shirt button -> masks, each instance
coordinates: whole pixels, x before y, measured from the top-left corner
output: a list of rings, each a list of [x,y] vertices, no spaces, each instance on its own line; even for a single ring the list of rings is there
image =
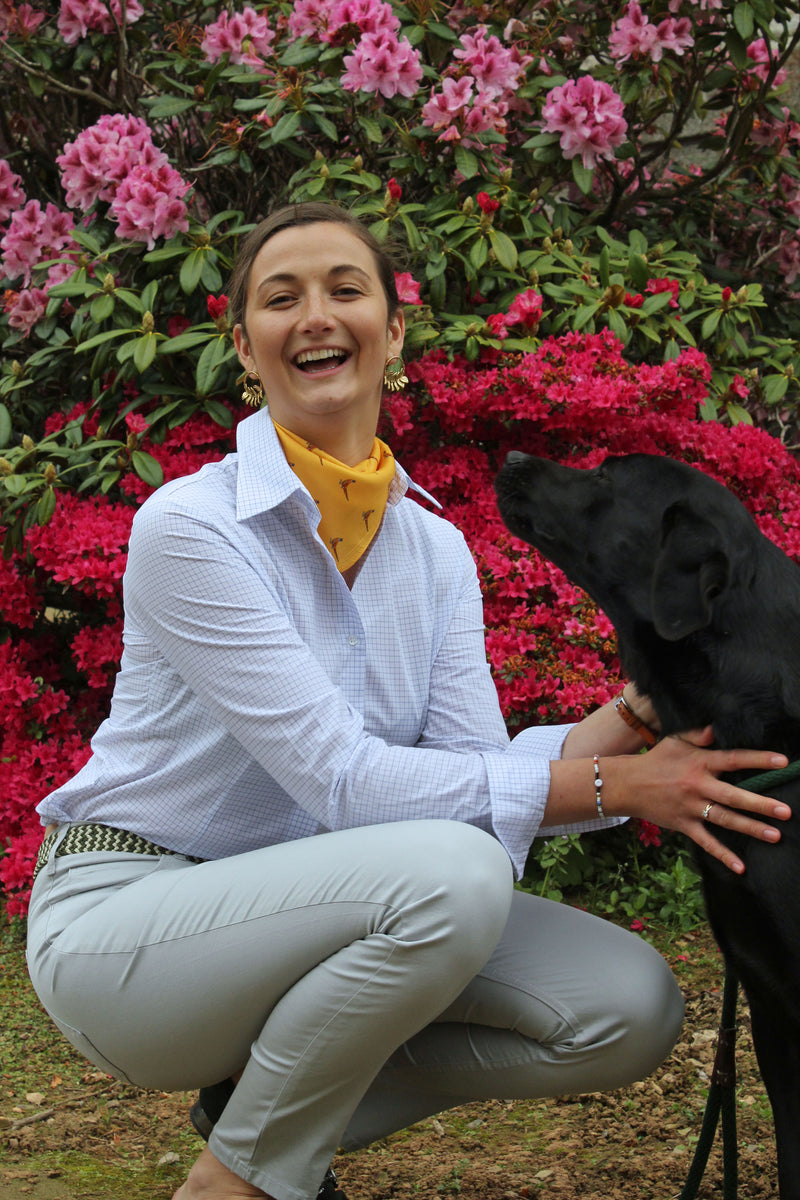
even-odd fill
[[[359,642],[358,636],[354,635],[350,635],[348,638],[348,642],[351,647],[357,646]]]

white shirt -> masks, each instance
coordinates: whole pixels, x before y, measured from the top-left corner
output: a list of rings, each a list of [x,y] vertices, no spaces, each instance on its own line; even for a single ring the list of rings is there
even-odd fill
[[[315,530],[320,516],[312,498],[287,464],[266,409],[241,422],[237,453],[162,487],[136,512],[124,582],[124,651],[109,716],[92,739],[92,757],[79,773],[38,805],[43,822],[92,821],[126,829],[181,853],[212,859],[344,827],[432,817],[462,820],[490,831],[502,842],[519,876],[541,821],[549,786],[549,759],[558,758],[569,725],[526,730],[509,741],[485,655],[482,603],[475,564],[461,533],[405,494],[416,489],[399,464],[382,526],[351,591]],[[568,827],[573,831],[598,827],[595,821]]]

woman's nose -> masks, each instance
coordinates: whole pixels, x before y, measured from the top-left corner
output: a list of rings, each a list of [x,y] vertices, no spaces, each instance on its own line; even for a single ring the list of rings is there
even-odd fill
[[[310,292],[305,296],[301,312],[301,324],[309,329],[330,328],[334,323],[328,299],[322,292]]]

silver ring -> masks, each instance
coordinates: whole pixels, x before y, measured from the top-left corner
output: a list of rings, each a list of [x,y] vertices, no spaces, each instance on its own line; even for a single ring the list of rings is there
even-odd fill
[[[702,818],[704,821],[708,821],[710,812],[714,805],[714,802],[708,802],[705,806],[702,812]]]

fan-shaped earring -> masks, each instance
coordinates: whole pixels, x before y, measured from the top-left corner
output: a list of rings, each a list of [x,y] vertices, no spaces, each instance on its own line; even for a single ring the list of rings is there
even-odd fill
[[[384,386],[391,392],[403,390],[409,382],[405,372],[405,365],[401,356],[397,355],[389,359],[385,365],[383,379]]]
[[[255,408],[259,408],[264,401],[265,397],[262,383],[259,376],[256,372],[247,372],[238,380],[244,383],[242,394],[242,399],[244,403]]]

